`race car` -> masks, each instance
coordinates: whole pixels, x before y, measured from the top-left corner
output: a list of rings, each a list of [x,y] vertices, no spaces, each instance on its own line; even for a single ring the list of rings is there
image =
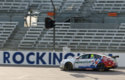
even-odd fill
[[[79,57],[77,58],[66,59],[62,60],[60,64],[60,68],[63,70],[67,70],[78,69],[90,69],[102,71],[108,70],[112,68],[117,68],[118,65],[117,64],[116,60],[112,57],[106,55],[100,54],[84,54]]]

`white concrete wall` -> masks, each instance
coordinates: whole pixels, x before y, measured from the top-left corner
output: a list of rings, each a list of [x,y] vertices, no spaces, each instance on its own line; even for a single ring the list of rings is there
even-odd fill
[[[109,52],[103,52],[105,53],[99,52],[69,52],[71,53],[67,52],[63,53],[64,52],[53,52],[49,51],[51,52],[46,51],[48,52],[38,51],[0,51],[0,64],[4,65],[59,65],[60,60],[64,59],[65,57],[69,58],[73,57],[71,56],[77,57],[82,54],[87,53],[97,53],[109,55],[107,54],[113,54],[115,57],[115,55],[119,55],[119,58],[117,58],[118,63],[119,67],[125,67],[125,61],[124,63],[125,59],[125,53],[119,53],[115,52],[117,53]],[[14,57],[17,62],[20,61],[21,61],[22,58],[23,60],[20,64],[18,64],[15,62],[14,61]],[[32,62],[34,63],[30,63],[26,60],[28,59]],[[23,59],[20,54],[22,54],[24,57],[24,59]],[[34,54],[31,54],[32,52]],[[13,56],[16,55],[16,57]],[[37,58],[40,57],[40,59]],[[27,55],[29,55],[30,53],[30,56]],[[41,61],[42,60],[44,61]]]

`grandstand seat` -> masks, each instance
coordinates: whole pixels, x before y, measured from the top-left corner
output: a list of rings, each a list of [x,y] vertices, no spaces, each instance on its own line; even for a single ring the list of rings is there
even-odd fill
[[[85,49],[89,50],[87,49],[105,50],[119,50],[121,44],[122,46],[124,43],[123,41],[125,37],[123,36],[125,35],[124,32],[125,30],[121,29],[90,29],[92,30],[88,29],[82,29],[84,30],[73,28],[71,27],[69,23],[67,26],[67,28],[66,29],[62,28],[66,26],[64,26],[56,25],[56,48],[59,49],[66,46],[71,48],[72,49]],[[53,36],[52,32],[53,33],[52,29],[51,29],[46,32],[43,37],[41,37],[36,46],[36,48],[38,48],[42,49],[43,47],[46,48],[51,49],[53,46]],[[122,22],[122,24],[120,26],[124,24]],[[64,24],[63,22],[62,24]],[[69,25],[69,28],[68,26]]]
[[[34,48],[35,45],[39,38],[41,34],[44,29],[43,23],[41,24],[42,23],[38,23],[36,28],[36,26],[33,26],[29,28],[29,29],[26,33],[22,40],[21,39],[20,43],[18,47],[21,48]],[[42,25],[39,25],[40,24]]]
[[[0,48],[3,48],[4,45],[8,39],[15,29],[18,23],[16,22],[0,22]]]
[[[64,0],[64,1],[60,10],[60,12],[65,12],[66,11],[70,12],[71,11],[78,12],[80,8],[84,1],[85,0]],[[72,4],[71,5],[71,3],[72,3]]]
[[[22,11],[27,10],[28,6],[28,3],[24,2],[19,2],[19,0],[18,1],[16,0],[14,1],[0,1],[0,11]]]
[[[125,1],[123,0],[95,0],[94,4],[92,8],[94,11],[101,12],[115,12],[120,13],[121,12],[125,12],[125,7],[124,9],[125,5]]]

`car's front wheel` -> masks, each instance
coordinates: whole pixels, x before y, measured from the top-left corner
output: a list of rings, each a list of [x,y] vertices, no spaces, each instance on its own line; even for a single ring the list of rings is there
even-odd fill
[[[69,71],[73,69],[73,66],[71,62],[67,62],[64,67],[65,72],[66,71]]]

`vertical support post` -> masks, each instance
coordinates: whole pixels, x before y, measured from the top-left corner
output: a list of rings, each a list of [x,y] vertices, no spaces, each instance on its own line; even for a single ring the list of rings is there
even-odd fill
[[[31,20],[32,22],[31,15],[32,11],[31,10],[31,2],[30,0],[28,5],[29,7],[28,11],[29,13],[29,25],[31,28]]]
[[[9,12],[10,16],[9,14],[10,20],[10,22],[12,22],[12,18],[14,13],[10,10]]]
[[[53,29],[53,51],[55,51],[55,26]],[[53,0],[51,0],[51,1],[53,8],[53,12],[54,14],[53,19],[55,20],[56,15],[56,11],[55,6],[53,2]]]
[[[30,27],[31,27],[31,11],[30,11]],[[31,9],[30,9],[31,10]]]
[[[10,14],[10,22],[12,22],[12,14]]]

